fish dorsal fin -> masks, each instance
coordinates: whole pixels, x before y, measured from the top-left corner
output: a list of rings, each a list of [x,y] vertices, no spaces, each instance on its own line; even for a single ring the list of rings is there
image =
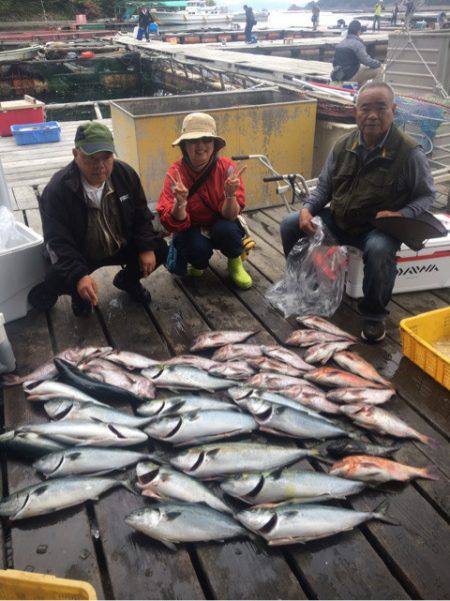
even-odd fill
[[[208,458],[212,458],[216,457],[220,450],[219,448],[217,448],[209,450],[206,452],[206,456],[210,457]]]
[[[108,424],[107,426],[110,431],[115,434],[118,438],[123,439],[127,438],[126,437],[122,435],[120,431],[117,428],[117,427],[112,424]]]
[[[170,511],[165,514],[168,521],[172,521],[174,520],[181,515],[181,511]]]
[[[278,468],[270,473],[270,477],[275,480],[276,480],[280,479],[283,471],[283,468]]]

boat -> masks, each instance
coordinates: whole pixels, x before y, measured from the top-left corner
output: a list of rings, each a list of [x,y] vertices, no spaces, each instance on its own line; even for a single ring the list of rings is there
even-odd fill
[[[19,48],[11,50],[0,51],[0,63],[15,61],[29,60],[35,57],[42,48],[42,46],[29,46],[31,47]]]
[[[232,15],[225,10],[215,6],[208,6],[205,0],[187,0],[184,7],[178,10],[166,11],[157,10],[155,16],[161,25],[209,25],[226,24],[230,23],[232,19]]]

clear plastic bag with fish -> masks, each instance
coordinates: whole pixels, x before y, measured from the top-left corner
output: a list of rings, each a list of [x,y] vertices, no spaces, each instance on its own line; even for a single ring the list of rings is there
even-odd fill
[[[270,302],[284,313],[285,317],[292,315],[315,315],[330,316],[334,314],[341,302],[344,289],[347,267],[347,252],[345,247],[338,245],[319,217],[315,217],[312,222],[318,227],[313,236],[306,236],[300,239],[292,249],[287,258],[286,269],[284,277],[267,291],[266,297]]]

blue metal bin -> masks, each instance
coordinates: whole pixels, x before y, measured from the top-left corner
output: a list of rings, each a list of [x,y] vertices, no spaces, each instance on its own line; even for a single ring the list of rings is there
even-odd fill
[[[14,125],[11,126],[11,131],[17,144],[20,145],[25,145],[46,143],[53,142],[59,142],[61,138],[61,129],[59,123],[51,121],[52,122],[30,124]]]

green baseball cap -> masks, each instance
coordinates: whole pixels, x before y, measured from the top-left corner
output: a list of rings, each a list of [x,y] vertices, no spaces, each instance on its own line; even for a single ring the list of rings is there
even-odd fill
[[[90,155],[100,152],[115,152],[113,136],[108,127],[98,122],[90,121],[79,126],[76,133],[75,140],[75,147],[82,150],[85,154]]]

